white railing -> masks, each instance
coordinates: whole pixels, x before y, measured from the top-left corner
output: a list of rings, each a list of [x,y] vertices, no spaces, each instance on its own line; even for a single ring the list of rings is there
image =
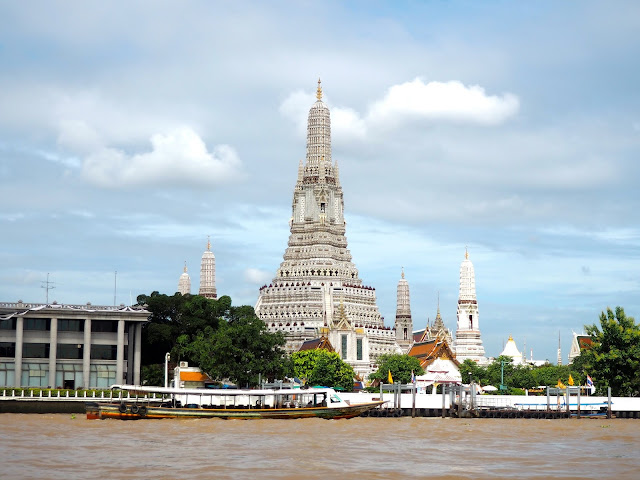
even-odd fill
[[[142,396],[131,395],[131,392],[123,392],[114,394],[113,390],[93,391],[91,395],[87,395],[87,391],[63,391],[41,390],[38,395],[34,395],[34,390],[12,389],[5,389],[0,391],[0,401],[5,400],[24,400],[47,401],[101,401],[117,399],[129,399],[133,398],[155,400],[164,400],[164,395],[153,393]]]

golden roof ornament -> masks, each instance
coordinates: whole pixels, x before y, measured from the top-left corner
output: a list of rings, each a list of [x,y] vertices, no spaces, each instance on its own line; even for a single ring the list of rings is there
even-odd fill
[[[320,101],[322,100],[322,93],[321,80],[319,77],[318,82],[318,84],[316,96],[317,100]]]

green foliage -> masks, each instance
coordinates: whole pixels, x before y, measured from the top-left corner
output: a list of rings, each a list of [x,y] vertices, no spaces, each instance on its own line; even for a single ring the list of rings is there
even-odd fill
[[[635,321],[633,317],[627,317],[622,307],[616,307],[615,312],[609,308],[600,314],[600,327],[595,324],[585,326],[587,334],[591,336],[592,342],[591,348],[584,350],[575,362],[583,369],[585,375],[589,374],[592,378],[599,394],[606,394],[607,387],[611,387],[613,396],[640,396],[640,327]]]
[[[325,350],[307,350],[292,353],[291,357],[293,372],[294,376],[302,379],[306,379],[308,385],[321,385],[333,387],[339,387],[350,392],[353,388],[353,383],[355,374],[352,367],[342,360],[337,352],[329,352]]]
[[[420,362],[417,358],[401,354],[386,354],[380,356],[378,362],[379,366],[377,371],[371,374],[369,378],[372,380],[378,380],[382,382],[387,382],[389,372],[391,372],[394,382],[407,383],[411,382],[411,371],[417,376],[424,374],[424,369],[421,367]]]
[[[142,342],[142,357],[143,361],[142,378],[144,384],[160,385],[164,384],[164,363],[165,353],[170,352],[172,366],[183,359],[199,367],[215,379],[228,379],[243,386],[257,384],[259,374],[263,379],[281,377],[289,371],[288,360],[283,351],[284,338],[281,333],[273,334],[268,332],[265,324],[256,316],[252,306],[232,307],[231,297],[223,296],[218,299],[210,299],[197,295],[182,295],[178,293],[170,296],[154,291],[149,296],[141,295],[137,297],[138,304],[143,305],[151,312],[150,321],[143,329]]]
[[[191,338],[182,334],[177,340],[174,352],[180,358],[187,358],[215,379],[230,379],[240,386],[257,386],[260,376],[263,380],[280,378],[288,372],[288,364],[283,347],[285,343],[284,336],[280,333],[269,333],[264,323],[255,314],[252,307],[229,307],[229,320],[222,319],[216,328],[208,326]]]
[[[164,385],[164,368],[159,364],[152,365],[143,365],[141,368],[141,377],[143,380],[143,384],[153,386]]]

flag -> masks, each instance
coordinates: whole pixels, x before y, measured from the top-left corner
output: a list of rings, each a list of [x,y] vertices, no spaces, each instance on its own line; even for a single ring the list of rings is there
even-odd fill
[[[563,389],[567,387],[562,383],[560,379],[559,379],[556,387],[559,388]]]
[[[411,376],[411,383],[415,383],[416,381],[415,375],[413,370],[412,369]]]
[[[391,374],[390,369],[388,372],[388,383],[392,384],[393,382],[393,378]]]
[[[569,375],[568,382],[569,385],[572,386],[574,385],[574,381],[571,375]]]
[[[587,386],[589,386],[593,387],[594,385],[594,384],[590,376],[588,374],[586,378]]]

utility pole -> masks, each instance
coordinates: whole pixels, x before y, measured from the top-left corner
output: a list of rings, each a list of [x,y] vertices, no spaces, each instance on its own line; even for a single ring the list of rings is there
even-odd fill
[[[49,290],[56,288],[53,284],[55,282],[50,282],[49,279],[49,273],[47,273],[47,280],[42,282],[41,288],[44,288],[46,291],[46,303],[48,306],[49,302]]]

